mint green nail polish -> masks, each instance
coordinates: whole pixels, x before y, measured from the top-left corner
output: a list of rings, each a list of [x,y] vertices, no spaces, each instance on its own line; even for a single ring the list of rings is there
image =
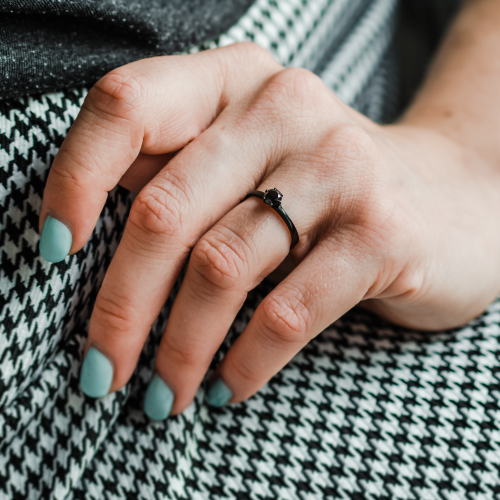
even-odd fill
[[[72,242],[72,235],[68,227],[58,220],[48,215],[44,223],[40,240],[40,254],[46,261],[55,263],[64,260],[71,248]]]
[[[232,396],[232,392],[222,380],[221,378],[217,378],[210,388],[207,394],[207,401],[211,406],[218,407],[222,407],[230,400]]]
[[[83,362],[80,375],[80,386],[83,392],[88,396],[95,398],[104,397],[109,391],[113,378],[113,367],[109,359],[92,346],[88,351]]]
[[[156,421],[160,421],[166,419],[169,415],[173,404],[174,396],[170,389],[157,374],[151,379],[151,380],[147,389],[143,405],[144,411],[149,418]]]

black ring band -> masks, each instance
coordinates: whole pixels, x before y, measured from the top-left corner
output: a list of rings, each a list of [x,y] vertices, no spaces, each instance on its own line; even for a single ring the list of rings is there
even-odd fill
[[[290,251],[299,241],[299,236],[295,226],[281,205],[281,201],[284,196],[275,187],[264,192],[256,190],[249,192],[242,201],[244,201],[250,197],[256,197],[261,199],[279,215],[286,225],[290,232],[291,240]]]

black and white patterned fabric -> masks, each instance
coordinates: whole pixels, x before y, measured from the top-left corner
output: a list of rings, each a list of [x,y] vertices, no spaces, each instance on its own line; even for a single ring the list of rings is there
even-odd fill
[[[318,336],[257,394],[244,403],[214,410],[204,403],[205,385],[200,388],[193,404],[182,414],[160,423],[150,423],[142,411],[142,398],[153,368],[154,356],[175,292],[155,324],[130,383],[120,391],[97,400],[86,398],[79,389],[78,376],[91,308],[105,272],[120,239],[133,196],[121,187],[112,191],[91,238],[81,251],[58,264],[46,263],[38,254],[38,217],[47,172],[88,91],[82,88],[0,102],[0,500],[23,499],[308,499],[405,499],[488,500],[500,497],[500,301],[496,302],[480,317],[461,329],[433,334],[412,331],[389,324],[369,313],[353,310]],[[377,121],[389,120],[397,110],[396,0],[257,0],[244,17],[219,39],[192,50],[207,49],[241,40],[252,40],[269,49],[282,64],[304,66],[318,73],[344,100]],[[264,281],[248,298],[211,366],[215,368],[272,285]]]

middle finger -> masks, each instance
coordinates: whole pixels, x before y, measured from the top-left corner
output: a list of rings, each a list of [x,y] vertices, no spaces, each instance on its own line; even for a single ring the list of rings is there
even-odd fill
[[[290,233],[278,214],[259,199],[252,197],[236,207],[200,239],[193,250],[185,277],[175,301],[157,354],[156,365],[157,374],[145,397],[145,411],[152,419],[159,420],[183,411],[192,401],[216,351],[222,342],[250,290],[279,265],[290,251]],[[308,238],[318,219],[313,216],[307,195],[303,198],[294,196],[293,202],[287,201],[286,193],[295,193],[297,184],[304,185],[293,179],[295,170],[280,166],[264,182],[265,188],[272,188],[275,182],[283,192],[284,205],[288,214],[297,226],[300,239],[293,252],[296,257],[300,257],[306,253],[310,245]],[[317,204],[321,195],[328,196],[325,189],[309,180],[307,189],[315,192]],[[159,394],[170,391],[176,396],[171,409],[171,396],[165,398]]]
[[[265,145],[265,149],[256,146],[228,125],[223,113],[218,120],[222,125],[214,124],[173,159],[138,195],[134,201],[122,239],[107,272],[96,300],[90,322],[86,353],[93,347],[90,359],[96,358],[96,363],[85,360],[81,376],[85,387],[86,368],[94,364],[111,366],[111,386],[105,392],[117,390],[125,384],[133,372],[143,345],[171,290],[187,256],[199,237],[239,201],[244,193],[255,185],[255,179],[269,162],[263,152],[271,149],[264,139],[258,143]],[[108,359],[109,363],[102,362],[102,354]],[[95,398],[104,394],[88,393]],[[241,150],[252,153],[241,154]]]

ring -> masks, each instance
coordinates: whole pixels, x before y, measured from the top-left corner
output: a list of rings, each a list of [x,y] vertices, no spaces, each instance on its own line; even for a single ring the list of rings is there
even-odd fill
[[[299,241],[299,236],[295,226],[281,205],[283,194],[276,188],[268,189],[264,192],[256,190],[250,192],[245,196],[244,201],[250,197],[256,197],[262,200],[279,215],[286,225],[290,232],[291,240],[290,251]]]

